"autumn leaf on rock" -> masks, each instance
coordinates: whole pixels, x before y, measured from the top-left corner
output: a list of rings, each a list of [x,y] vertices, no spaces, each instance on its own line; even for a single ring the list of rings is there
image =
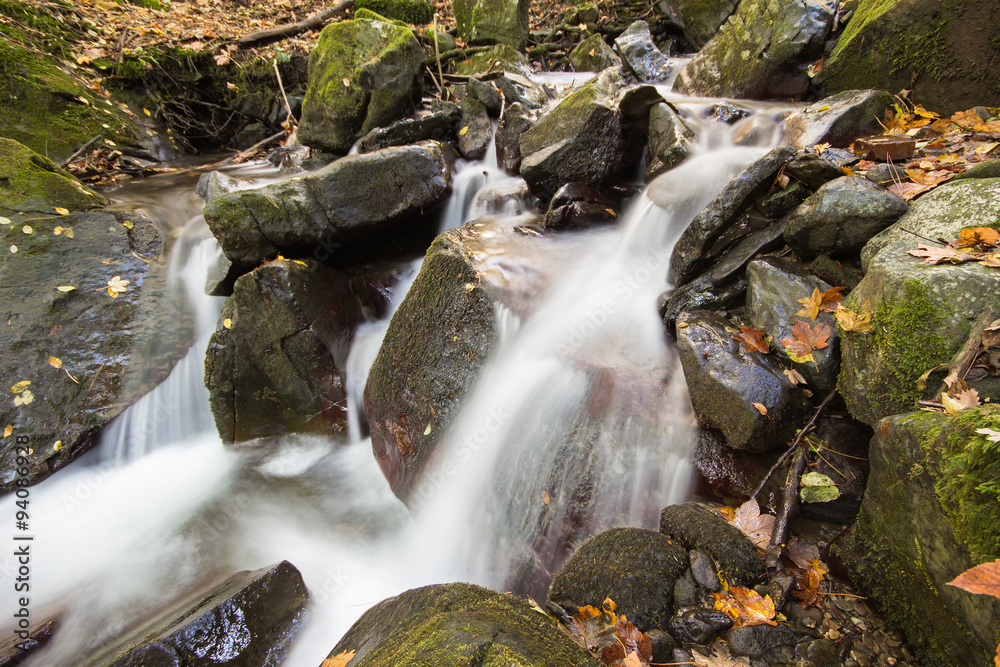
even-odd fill
[[[951,247],[932,247],[925,244],[917,244],[917,250],[908,250],[907,253],[916,257],[924,257],[924,265],[936,265],[944,262],[961,263],[976,259],[976,256],[966,253],[962,253]]]
[[[830,327],[827,323],[821,322],[813,326],[803,320],[796,320],[792,328],[792,337],[780,339],[792,360],[797,363],[816,362],[811,352],[828,347],[828,340],[831,332]]]
[[[814,321],[818,315],[823,298],[822,294],[818,288],[814,288],[812,295],[796,301],[804,306],[794,315],[808,317]]]
[[[766,416],[768,412],[766,406],[755,401],[752,405],[760,414]]]
[[[932,186],[919,184],[910,182],[903,182],[899,183],[894,183],[886,189],[890,192],[898,196],[907,201],[914,199],[918,195],[931,189]]]
[[[967,408],[980,406],[981,402],[977,390],[968,388],[956,390],[953,388],[941,396],[941,401],[947,415],[955,416],[961,411]]]
[[[767,514],[761,514],[759,506],[756,500],[752,498],[736,509],[733,519],[729,523],[741,531],[760,549],[764,550],[769,544],[774,525],[775,517]]]
[[[861,311],[856,312],[842,306],[838,306],[835,313],[836,320],[840,326],[845,332],[866,333],[872,330],[872,325],[871,321],[873,313],[870,309],[870,302],[865,301]]]
[[[345,667],[355,655],[356,651],[352,650],[347,652],[343,652],[335,656],[325,659],[320,667]]]
[[[806,384],[807,381],[803,375],[797,371],[793,369],[787,369],[782,372],[788,379],[791,384],[796,386],[800,384]]]
[[[989,595],[1000,598],[1000,558],[992,562],[987,562],[965,571],[948,584],[962,589],[972,593]]]
[[[750,667],[750,663],[746,659],[739,657],[733,657],[723,645],[713,645],[711,655],[705,655],[695,650],[691,650],[692,664],[698,667]]]
[[[1000,253],[992,253],[984,256],[980,263],[988,267],[993,268],[1000,268]]]
[[[49,356],[48,363],[54,368],[59,370],[62,366],[62,360],[54,356]]]
[[[107,281],[107,289],[108,293],[112,298],[116,298],[119,294],[127,291],[127,285],[131,282],[127,280],[122,280],[120,276],[116,276]]]
[[[714,593],[716,609],[725,613],[733,619],[735,627],[759,625],[778,625],[773,619],[776,613],[773,602],[768,595],[762,598],[755,590],[739,587],[731,587],[728,592]]]
[[[746,326],[742,326],[740,334],[731,335],[733,339],[739,341],[743,344],[744,350],[748,352],[753,351],[764,353],[769,352],[769,347],[766,341],[766,336],[764,332],[756,328]]]
[[[987,436],[987,441],[993,442],[1000,443],[1000,431],[995,430],[986,428],[978,429],[977,428],[976,433]]]
[[[949,245],[959,248],[967,248],[979,245],[986,246],[996,246],[1000,238],[1000,232],[994,229],[986,227],[975,227],[961,230],[958,238]]]

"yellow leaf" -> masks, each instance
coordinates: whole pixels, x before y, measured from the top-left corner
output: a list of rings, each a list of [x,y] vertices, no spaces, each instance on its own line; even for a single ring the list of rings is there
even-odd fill
[[[117,144],[111,140],[107,138],[104,139],[104,140],[106,144],[107,144],[113,147],[116,147]]]
[[[122,223],[125,228],[130,230],[134,228],[134,224],[130,221],[126,220]]]
[[[116,298],[119,293],[123,293],[127,291],[127,286],[131,281],[121,279],[120,276],[116,276],[107,281],[108,291],[109,295],[113,298]]]
[[[25,380],[17,383],[11,387],[10,391],[13,393],[20,393],[24,391],[27,387],[31,385],[31,381]]]
[[[22,228],[22,232],[27,235],[31,235],[34,231],[32,227],[28,225],[24,225]]]
[[[429,435],[432,431],[432,427],[430,423],[428,423],[423,433],[424,437],[425,436]]]
[[[229,318],[225,318],[223,321],[223,325],[225,329],[230,329],[232,325],[232,320]]]
[[[151,117],[151,114],[149,110],[145,108],[143,108],[143,111],[147,117]]]
[[[469,126],[465,126],[459,131],[458,136],[463,136],[468,133],[468,132],[470,128]]]
[[[350,87],[351,84],[349,78],[345,77],[346,78],[343,78],[342,82],[345,87]]]
[[[308,265],[306,262],[299,260],[293,260],[294,263],[301,266],[308,267]]]
[[[25,390],[15,397],[14,402],[15,406],[27,405],[33,402],[33,393],[29,390]]]
[[[68,213],[70,213],[68,209],[61,207],[55,207],[54,209],[57,214],[65,216],[70,214]]]
[[[59,452],[63,447],[63,444],[61,440],[57,440],[53,445],[53,451]]]
[[[873,314],[870,308],[870,303],[866,301],[862,308],[862,312],[857,312],[838,305],[835,315],[837,321],[841,328],[846,332],[866,333],[872,330],[871,318]]]
[[[351,660],[354,656],[356,652],[353,650],[347,652],[343,652],[335,656],[325,659],[321,665],[321,667],[345,667]]]
[[[12,254],[16,254],[18,251],[18,249],[16,245],[11,245],[10,247],[10,251]]]
[[[51,366],[57,369],[61,368],[63,362],[58,358],[53,356],[49,356],[48,362]]]
[[[63,235],[67,237],[68,238],[73,239],[75,236],[74,231],[70,228],[64,228],[63,231]]]
[[[5,217],[0,217],[0,224],[7,225],[8,225],[12,224],[11,220]]]
[[[545,505],[549,505],[550,501],[550,499],[549,495],[546,491],[542,491],[542,498],[543,502]]]
[[[595,50],[593,47],[588,53],[588,54],[590,57],[594,57],[595,55]]]
[[[64,286],[59,286],[56,288],[57,290],[65,293],[70,292],[76,289],[75,286],[67,285],[62,285]]]
[[[3,432],[3,437],[6,438],[10,436],[13,432],[13,428],[11,424],[7,424]]]

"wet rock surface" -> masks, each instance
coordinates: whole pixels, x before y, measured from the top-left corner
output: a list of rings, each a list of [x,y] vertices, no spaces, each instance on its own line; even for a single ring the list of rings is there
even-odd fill
[[[634,22],[620,35],[615,40],[615,46],[623,61],[640,82],[647,83],[659,83],[667,79],[672,69],[668,53],[664,55],[654,43],[647,22],[639,20]]]
[[[800,149],[807,149],[817,144],[828,143],[835,147],[845,148],[856,138],[878,133],[882,130],[879,122],[893,102],[892,95],[882,90],[860,89],[840,92],[811,105],[801,112],[793,115],[786,122],[785,143]]]

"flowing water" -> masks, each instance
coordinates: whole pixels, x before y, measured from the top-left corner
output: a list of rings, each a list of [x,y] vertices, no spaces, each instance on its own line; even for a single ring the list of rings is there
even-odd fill
[[[619,226],[540,239],[535,247],[555,249],[519,259],[486,257],[485,269],[516,282],[516,262],[541,263],[554,279],[532,291],[534,302],[528,312],[498,311],[501,335],[495,351],[417,489],[413,515],[392,495],[372,456],[359,406],[365,378],[383,337],[387,320],[363,324],[357,331],[347,370],[351,418],[349,443],[314,437],[287,437],[271,443],[225,449],[214,432],[201,374],[205,346],[223,300],[202,293],[206,267],[219,251],[200,218],[198,201],[175,192],[150,198],[146,189],[120,194],[144,205],[175,229],[173,283],[197,320],[196,340],[169,378],[107,429],[100,450],[36,487],[31,495],[36,531],[33,567],[33,616],[63,612],[61,627],[51,643],[26,663],[33,666],[68,665],[89,649],[109,641],[131,621],[197,583],[289,559],[302,573],[311,593],[310,616],[286,663],[294,667],[319,665],[340,636],[372,603],[418,585],[461,580],[542,596],[549,577],[576,542],[612,524],[655,527],[660,508],[688,497],[694,425],[683,376],[656,311],[672,246],[691,218],[741,169],[775,141],[773,111],[763,108],[743,126],[756,125],[756,148],[732,148],[732,135],[747,129],[702,121],[708,102],[682,102],[688,122],[703,124],[698,152],[684,164],[661,177],[631,204]],[[497,171],[493,154],[483,163],[464,164],[455,178],[455,193],[442,216],[442,227],[453,227],[483,213],[500,213],[510,226],[528,222],[532,200],[510,195],[498,211],[477,200],[484,187],[517,193],[521,185]],[[394,298],[397,306],[420,266],[402,267]],[[0,586],[9,591],[15,564],[7,555],[0,562]]]

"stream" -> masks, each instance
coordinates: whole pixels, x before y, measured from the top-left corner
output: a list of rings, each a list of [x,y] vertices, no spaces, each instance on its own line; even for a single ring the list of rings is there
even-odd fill
[[[346,441],[300,435],[224,448],[216,433],[202,379],[205,350],[224,299],[203,294],[206,271],[221,251],[204,224],[192,184],[152,178],[110,194],[144,208],[174,230],[170,283],[195,317],[196,334],[190,350],[164,382],[105,429],[99,448],[31,491],[36,522],[33,605],[38,618],[62,612],[61,628],[50,643],[26,662],[29,666],[66,665],[198,583],[288,560],[300,570],[310,591],[309,614],[285,665],[318,666],[348,627],[373,603],[419,585],[460,580],[530,594],[541,602],[552,573],[583,539],[613,525],[656,527],[661,507],[689,499],[694,475],[691,459],[697,430],[681,368],[656,310],[673,244],[694,215],[740,170],[778,142],[783,107],[755,104],[752,116],[730,126],[708,117],[712,100],[690,100],[663,92],[700,131],[694,156],[654,181],[627,206],[618,226],[525,239],[521,257],[484,249],[483,265],[514,290],[529,294],[531,305],[525,312],[499,311],[500,342],[417,488],[412,514],[391,492],[373,456],[360,410],[364,384],[389,320],[365,322],[356,333],[347,369],[350,438]],[[532,200],[516,199],[493,211],[476,202],[484,188],[512,188],[519,183],[498,170],[493,150],[482,163],[459,163],[451,199],[440,215],[442,231],[489,214],[491,223],[505,229],[534,222]],[[269,164],[230,171],[257,184],[280,178]],[[420,262],[402,266],[392,305],[400,303]],[[13,561],[5,555],[0,567],[5,588],[13,578]],[[735,138],[751,136],[753,146],[734,146]],[[1,502],[11,512],[12,495]]]

